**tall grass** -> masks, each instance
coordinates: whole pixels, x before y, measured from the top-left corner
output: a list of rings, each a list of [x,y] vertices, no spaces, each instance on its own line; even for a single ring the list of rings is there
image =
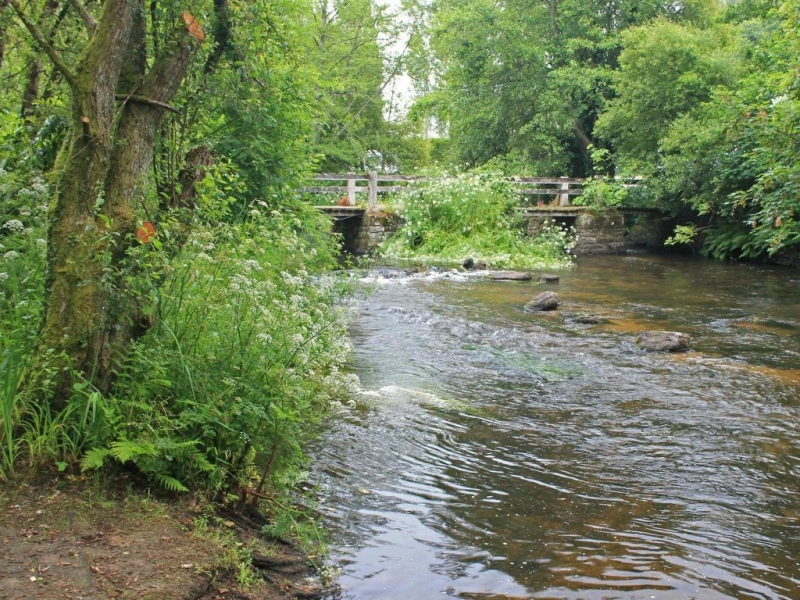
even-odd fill
[[[36,464],[58,444],[54,439],[49,442],[45,439],[61,425],[54,423],[45,403],[37,403],[34,395],[24,399],[19,392],[35,343],[42,303],[46,244],[44,238],[44,218],[49,190],[41,178],[18,176],[0,171],[0,212],[3,216],[0,227],[0,330],[0,478],[7,479],[23,464]]]

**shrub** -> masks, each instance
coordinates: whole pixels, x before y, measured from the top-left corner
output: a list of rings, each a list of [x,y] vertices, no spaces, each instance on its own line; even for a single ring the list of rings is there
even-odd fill
[[[470,172],[452,176],[445,176],[429,183],[416,186],[398,195],[395,200],[404,223],[399,232],[384,244],[382,252],[386,257],[459,262],[469,257],[500,267],[553,268],[570,264],[571,237],[567,232],[554,238],[550,232],[544,232],[538,237],[530,238],[525,235],[525,220],[516,210],[519,201],[508,182],[496,174]]]
[[[333,401],[346,395],[350,379],[340,370],[350,350],[347,334],[349,283],[330,275],[315,274],[331,264],[332,246],[321,245],[317,231],[322,219],[311,212],[273,211],[265,215],[255,208],[246,223],[197,228],[166,272],[165,279],[154,298],[151,314],[155,324],[137,345],[116,389],[115,397],[105,403],[103,423],[82,465],[86,468],[98,467],[110,458],[131,463],[165,487],[178,491],[192,487],[244,489],[256,475],[255,465],[261,466],[260,484],[283,481],[303,462],[302,443]]]

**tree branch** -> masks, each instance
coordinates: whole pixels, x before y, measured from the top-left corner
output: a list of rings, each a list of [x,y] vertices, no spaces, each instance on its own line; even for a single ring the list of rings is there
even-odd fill
[[[28,17],[17,0],[8,0],[20,20],[40,47],[48,56],[56,68],[63,76],[72,87],[74,87],[75,81],[75,76],[72,71],[42,34],[37,27]]]
[[[97,27],[97,22],[85,6],[80,0],[70,0],[79,13],[84,23],[89,37],[91,38],[94,34]]]
[[[181,111],[166,103],[154,99],[133,95],[118,94],[114,97],[119,101],[126,102],[132,102],[154,106],[165,109],[176,114],[181,114]]]

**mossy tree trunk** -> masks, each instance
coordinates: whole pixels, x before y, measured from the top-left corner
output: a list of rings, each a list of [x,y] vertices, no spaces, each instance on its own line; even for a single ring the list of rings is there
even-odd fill
[[[135,240],[136,206],[142,200],[153,152],[158,124],[186,74],[192,58],[204,35],[192,16],[183,12],[183,21],[147,69],[145,6],[143,0],[106,0],[97,24],[87,23],[89,39],[74,66],[67,65],[27,17],[16,0],[8,0],[19,17],[71,87],[71,137],[59,160],[61,167],[58,186],[50,207],[48,238],[48,268],[44,319],[40,343],[42,354],[57,369],[52,389],[53,408],[62,409],[76,378],[86,378],[102,391],[108,392],[134,338],[146,330],[137,297],[128,290],[121,266]]]

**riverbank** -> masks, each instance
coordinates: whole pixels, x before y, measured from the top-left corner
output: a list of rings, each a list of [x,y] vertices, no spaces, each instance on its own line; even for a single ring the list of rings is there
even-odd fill
[[[262,516],[238,514],[187,496],[157,497],[132,478],[124,476],[100,483],[84,477],[62,477],[4,486],[0,494],[0,546],[4,562],[0,572],[0,600],[105,599],[146,600],[215,600],[219,599],[270,600],[320,597],[327,591],[306,557],[292,544],[259,535]]]

